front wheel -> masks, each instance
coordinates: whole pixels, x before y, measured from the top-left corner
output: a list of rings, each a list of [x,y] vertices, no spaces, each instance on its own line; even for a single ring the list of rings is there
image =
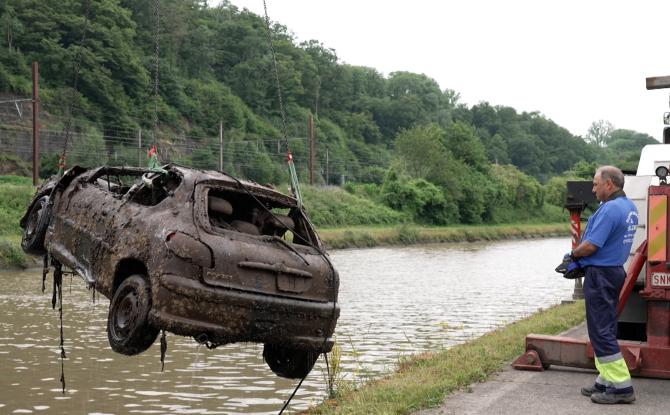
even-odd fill
[[[312,369],[318,357],[319,353],[313,350],[305,350],[295,349],[269,344],[264,344],[263,357],[272,372],[281,377],[293,379],[301,379],[307,375]]]
[[[151,301],[150,288],[145,278],[141,275],[132,275],[124,280],[117,289],[110,303],[107,325],[108,337],[111,348],[116,352],[126,355],[136,355],[148,349],[153,344],[160,330],[150,325],[148,321],[148,314],[151,307]]]

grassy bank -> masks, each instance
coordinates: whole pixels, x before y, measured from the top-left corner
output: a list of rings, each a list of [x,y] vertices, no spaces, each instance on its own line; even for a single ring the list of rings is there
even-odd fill
[[[475,340],[444,350],[423,354],[409,358],[401,362],[397,372],[381,379],[373,381],[356,390],[347,390],[346,386],[341,388],[336,397],[308,411],[313,414],[406,414],[420,409],[439,405],[447,394],[476,382],[481,382],[507,365],[524,351],[524,338],[528,333],[547,334],[557,334],[584,321],[584,302],[580,301],[573,304],[555,306],[485,335]]]
[[[426,227],[414,225],[382,226],[368,226],[333,228],[319,228],[319,234],[326,245],[333,249],[370,247],[388,245],[406,245],[420,243],[460,242],[488,241],[510,239],[564,236],[569,236],[569,227],[567,223],[557,223],[553,224],[514,224],[492,225],[472,225],[441,227]]]
[[[26,207],[30,201],[34,193],[31,178],[20,176],[0,176],[0,269],[13,268],[24,268],[35,264],[33,258],[25,254],[20,247],[20,238],[21,230],[19,226],[19,221],[25,212]]]

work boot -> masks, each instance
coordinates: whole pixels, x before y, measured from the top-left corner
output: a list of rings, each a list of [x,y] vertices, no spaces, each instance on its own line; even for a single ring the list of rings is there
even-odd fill
[[[634,392],[620,394],[601,392],[594,392],[591,396],[592,402],[600,404],[630,404],[636,400]]]
[[[605,386],[595,383],[591,386],[581,388],[581,394],[588,397],[592,396],[592,394],[599,392],[605,392],[606,390]]]

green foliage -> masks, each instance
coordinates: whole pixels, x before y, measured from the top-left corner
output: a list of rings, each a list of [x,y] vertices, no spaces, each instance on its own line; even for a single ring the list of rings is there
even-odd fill
[[[461,160],[467,165],[479,171],[486,171],[486,153],[483,145],[472,126],[461,122],[456,122],[451,125],[445,130],[444,145],[456,158]]]
[[[20,244],[20,237],[17,236],[13,237],[7,237],[0,235],[0,269],[15,268],[26,268],[32,263],[31,259],[22,251]]]
[[[435,177],[444,166],[447,160],[447,153],[442,142],[444,132],[436,123],[423,126],[418,126],[408,130],[404,130],[397,134],[395,141],[396,154],[402,160],[405,171],[413,178],[424,178]]]
[[[68,155],[67,166],[78,165],[88,168],[106,164],[107,162],[107,154],[105,141],[101,133],[92,128],[88,132],[77,134],[73,138],[73,143]]]
[[[0,154],[0,175],[7,174],[19,175],[26,176],[32,176],[32,165],[20,158],[16,156],[10,155]]]
[[[154,22],[152,1],[91,0],[89,25],[84,24],[84,3],[71,0],[6,0],[0,4],[0,91],[22,97],[30,93],[30,61],[39,60],[45,121],[53,131],[63,130],[71,103],[75,120],[67,165],[142,164],[144,157],[135,147],[136,131],[141,128],[157,135],[161,154],[169,154],[170,160],[208,169],[219,168],[219,122],[224,124],[224,170],[265,184],[286,182],[284,134],[264,18],[225,1],[214,8],[199,0],[163,0],[157,94],[154,102]],[[520,212],[541,211],[544,194],[554,203],[559,198],[557,184],[549,179],[571,169],[577,177],[598,164],[612,164],[634,170],[641,146],[655,142],[652,137],[629,130],[615,130],[604,121],[597,122],[586,142],[537,112],[518,112],[513,108],[480,103],[471,107],[459,102],[459,94],[423,74],[398,71],[385,76],[375,69],[340,63],[336,52],[314,39],[297,45],[289,29],[277,22],[271,27],[285,109],[287,133],[300,179],[307,178],[308,145],[305,139],[308,112],[314,114],[317,150],[316,184],[333,184],[341,181],[374,184],[368,187],[351,187],[349,195],[374,204],[373,212],[382,209],[385,219],[355,211],[351,220],[358,223],[387,223],[413,219],[422,223],[497,223],[521,217]],[[317,209],[324,223],[348,223],[346,206],[337,210]],[[56,154],[42,154],[41,171],[43,178],[57,171]],[[73,94],[74,67],[79,63],[78,94]],[[539,191],[539,183],[550,183],[551,190]],[[400,212],[380,206],[377,202],[395,206]],[[154,107],[157,113],[158,131],[154,131]],[[13,172],[30,174],[16,165]],[[386,175],[390,168],[396,177]]]
[[[31,200],[34,193],[34,189],[30,178],[26,178],[14,176],[0,176],[0,235],[4,236],[20,234],[21,230],[19,225],[19,221]]]
[[[490,198],[487,202],[487,210],[485,218],[488,222],[497,223],[512,222],[536,217],[533,213],[539,211],[544,205],[544,190],[536,179],[525,174],[512,165],[492,165],[489,173],[490,181]]]
[[[457,222],[458,218],[458,209],[455,203],[451,200],[446,198],[440,189],[433,184],[423,179],[410,179],[389,175],[389,179],[385,181],[382,186],[381,193],[382,200],[390,207],[394,209],[410,213],[415,221],[422,223],[443,225]]]
[[[390,208],[367,199],[349,193],[339,188],[317,188],[310,186],[302,186],[302,191],[306,209],[315,225],[325,227],[331,227],[347,225],[376,224],[396,224],[406,222],[412,219],[405,213],[396,211]]]
[[[594,162],[589,163],[585,161],[581,160],[576,163],[568,172],[567,170],[568,175],[574,176],[582,180],[592,180],[598,167],[598,163]]]

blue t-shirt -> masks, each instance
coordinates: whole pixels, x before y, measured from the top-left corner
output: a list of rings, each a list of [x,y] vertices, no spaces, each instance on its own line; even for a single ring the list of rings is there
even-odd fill
[[[625,197],[620,197],[603,203],[589,219],[582,241],[588,241],[599,249],[592,255],[578,259],[580,266],[622,266],[629,256],[638,222],[638,214],[635,205]]]

